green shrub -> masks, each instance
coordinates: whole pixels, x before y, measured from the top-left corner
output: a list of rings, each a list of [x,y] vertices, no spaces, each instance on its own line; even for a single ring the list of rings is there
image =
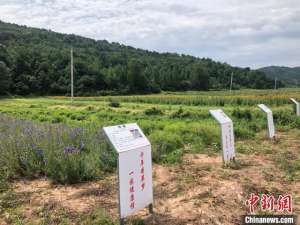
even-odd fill
[[[86,107],[86,110],[89,111],[95,111],[95,107],[91,105],[90,105]]]
[[[195,131],[197,136],[200,137],[204,145],[208,146],[212,144],[213,143],[220,143],[220,133],[219,126],[212,127],[210,126],[198,126]]]
[[[9,185],[7,174],[5,170],[2,169],[4,168],[0,169],[0,194],[8,189]]]
[[[146,225],[145,221],[143,219],[137,218],[133,218],[130,222],[129,220],[129,224],[132,225]]]
[[[163,159],[163,162],[171,164],[178,163],[180,163],[182,161],[183,151],[182,149],[177,149],[165,155]]]
[[[152,108],[146,109],[144,112],[145,115],[163,115],[162,109],[161,111],[159,108],[153,107]]]
[[[235,108],[232,114],[232,116],[236,117],[235,118],[248,120],[252,120],[252,115],[250,110],[248,109],[242,110],[238,108]]]
[[[114,170],[117,166],[117,161],[118,153],[113,149],[111,147],[108,143],[105,143],[102,148],[102,150],[100,153],[100,165],[101,169],[105,172],[113,172]]]
[[[121,106],[120,103],[119,101],[118,103],[118,101],[114,99],[110,99],[109,101],[109,105],[110,107],[114,107],[117,108]]]
[[[65,154],[67,155],[59,154],[54,154],[49,156],[46,168],[46,175],[54,181],[65,184],[65,183],[72,184],[90,180],[93,180],[101,177],[102,173],[101,173],[99,156],[98,159],[95,154],[79,153],[77,154]]]
[[[97,209],[89,215],[84,216],[83,220],[80,223],[80,224],[85,225],[115,225],[115,223],[113,221],[107,214],[103,209]]]
[[[172,113],[170,117],[173,118],[185,118],[190,116],[190,112],[185,112],[182,108],[181,106],[178,110],[173,113]]]
[[[294,128],[296,128],[300,129],[300,117],[297,116],[295,119],[294,124]]]
[[[36,108],[40,107],[40,105],[33,104],[29,105],[28,109],[29,108]]]
[[[59,123],[63,122],[63,117],[59,116],[54,116],[51,120],[52,123]]]
[[[255,135],[255,133],[251,130],[248,128],[244,126],[240,126],[239,124],[236,124],[234,128],[234,132],[236,137],[238,138],[245,139],[253,138]]]
[[[50,121],[50,118],[46,117],[48,116],[40,115],[38,118],[39,121],[42,122]]]
[[[98,132],[97,127],[77,128],[73,128],[60,124],[55,125],[47,124],[37,124],[27,121],[18,120],[0,116],[0,168],[8,172],[6,178],[12,178],[20,176],[33,177],[43,176],[45,175],[54,181],[60,183],[76,183],[101,178],[105,172],[113,171],[116,166],[116,154],[108,146],[104,139],[102,132]]]
[[[222,107],[225,106],[225,100],[221,99],[220,99],[218,103],[218,105]]]
[[[236,104],[238,105],[242,105],[243,101],[242,99],[238,98],[236,100]]]
[[[285,110],[280,110],[273,112],[274,122],[279,125],[286,126],[288,126],[294,123],[295,121],[295,116],[290,113],[292,112]]]
[[[149,138],[150,138],[152,145],[152,152],[153,160],[156,162],[162,161],[166,158],[168,154],[178,149],[183,147],[182,139],[179,135],[170,133],[168,132],[160,131],[156,131],[151,134]]]
[[[80,121],[82,121],[86,119],[86,115],[84,115],[81,111],[80,115],[79,113],[73,114],[70,115],[70,119]]]
[[[257,125],[260,123],[254,122],[250,122],[248,125],[249,129],[253,131],[253,132],[257,132],[261,130],[263,126],[261,126]]]

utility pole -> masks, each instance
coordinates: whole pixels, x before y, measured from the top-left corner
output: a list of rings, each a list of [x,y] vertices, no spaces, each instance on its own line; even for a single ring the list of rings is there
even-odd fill
[[[74,86],[73,79],[74,74],[73,67],[73,48],[71,48],[71,101],[73,102],[74,93],[74,89],[73,84]]]
[[[230,93],[232,91],[233,77],[233,71],[231,74],[230,87]]]
[[[276,91],[277,87],[277,77],[275,77],[275,81],[274,88]]]

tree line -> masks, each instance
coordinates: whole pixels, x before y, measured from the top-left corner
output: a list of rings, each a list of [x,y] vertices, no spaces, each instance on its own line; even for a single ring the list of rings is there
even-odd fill
[[[115,43],[110,43],[104,40],[98,41],[74,35],[62,34],[43,29],[39,29],[0,22],[0,95],[12,94],[17,95],[67,95],[70,91],[70,47],[74,48],[74,84],[77,95],[133,94],[138,93],[156,93],[162,90],[167,91],[206,90],[212,89],[217,90],[229,88],[231,74],[234,74],[234,89],[245,88],[265,89],[273,87],[273,80],[267,78],[264,72],[245,68],[233,67],[225,63],[216,62],[208,58],[199,58],[191,56],[168,53],[158,53],[135,48]]]

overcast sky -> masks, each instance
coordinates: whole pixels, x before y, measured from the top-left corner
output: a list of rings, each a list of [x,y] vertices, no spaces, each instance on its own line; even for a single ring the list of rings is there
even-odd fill
[[[271,65],[300,66],[300,0],[170,0],[164,1],[158,0],[45,0],[0,0],[0,20],[36,27],[49,29],[64,33],[72,33],[100,40],[114,41],[140,48],[162,52],[174,52],[188,54],[201,57],[207,57],[237,66],[256,68]]]

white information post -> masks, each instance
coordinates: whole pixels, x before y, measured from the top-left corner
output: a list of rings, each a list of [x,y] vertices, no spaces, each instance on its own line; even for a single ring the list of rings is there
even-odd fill
[[[235,155],[234,136],[233,123],[231,119],[220,109],[216,109],[218,110],[210,110],[210,114],[217,120],[221,127],[221,139],[223,155],[223,159],[224,163],[226,163],[230,161],[235,159]]]
[[[119,190],[119,200],[120,224],[124,224],[124,219],[137,211],[149,206],[150,213],[153,213],[153,193],[152,170],[151,144],[140,128],[136,123],[131,124],[119,125],[116,126],[104,127],[103,129],[110,142],[118,154],[118,168]]]
[[[261,110],[267,114],[267,120],[268,128],[268,132],[269,138],[274,138],[275,136],[275,128],[273,118],[273,114],[271,110],[267,106],[263,104],[259,104],[258,106]]]
[[[294,98],[290,98],[290,99],[295,105],[295,111],[297,116],[300,116],[300,103],[296,100]]]

